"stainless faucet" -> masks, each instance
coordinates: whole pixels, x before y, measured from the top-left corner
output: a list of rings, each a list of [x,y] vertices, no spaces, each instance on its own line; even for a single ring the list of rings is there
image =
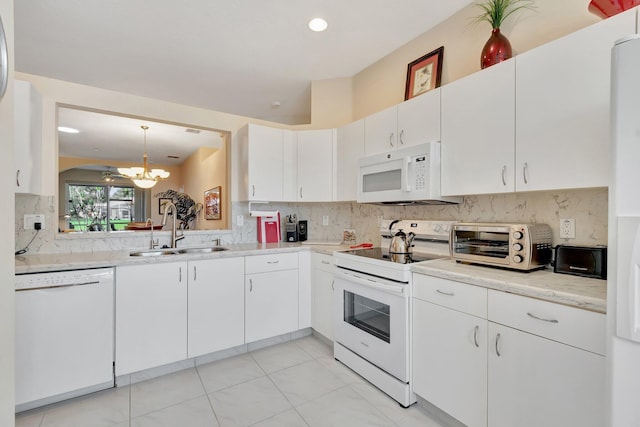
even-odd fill
[[[150,226],[151,233],[150,244],[150,249],[155,249],[158,245],[159,247],[159,239],[154,240],[154,231],[153,222],[151,218],[147,218],[145,225]]]
[[[177,217],[177,209],[175,205],[171,202],[167,202],[164,206],[165,207],[164,212],[162,223],[163,228],[166,224],[167,216],[170,210],[173,209],[172,221],[171,238],[171,248],[177,248],[177,242],[185,237],[183,232],[179,235],[177,235],[176,225]]]

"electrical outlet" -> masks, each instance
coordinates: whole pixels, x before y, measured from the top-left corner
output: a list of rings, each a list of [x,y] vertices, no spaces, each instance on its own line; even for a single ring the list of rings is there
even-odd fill
[[[41,224],[41,229],[43,230],[45,229],[44,214],[25,214],[24,217],[24,230],[33,230],[34,228],[34,223],[38,222],[39,223]]]
[[[560,238],[569,239],[574,239],[576,231],[575,226],[575,219],[560,219]]]
[[[323,227],[324,226],[328,226],[329,224],[329,216],[327,215],[323,215],[322,220]]]
[[[238,215],[237,218],[237,226],[242,227],[244,224],[244,216],[240,215]]]

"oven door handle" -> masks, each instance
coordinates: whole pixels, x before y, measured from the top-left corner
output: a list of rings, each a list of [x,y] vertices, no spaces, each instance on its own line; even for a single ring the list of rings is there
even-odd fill
[[[396,295],[405,295],[406,286],[400,285],[396,285],[380,283],[370,279],[363,278],[359,276],[345,273],[341,273],[342,279],[354,283],[367,287],[383,291],[384,292]]]

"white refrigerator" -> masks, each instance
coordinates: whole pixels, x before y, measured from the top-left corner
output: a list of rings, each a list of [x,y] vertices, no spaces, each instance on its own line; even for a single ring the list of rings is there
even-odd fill
[[[619,427],[640,426],[640,34],[617,41],[612,51],[611,106],[612,181],[609,188],[608,301],[607,305],[608,323],[608,352],[607,359],[609,374],[608,392],[610,413],[609,418],[611,426]]]

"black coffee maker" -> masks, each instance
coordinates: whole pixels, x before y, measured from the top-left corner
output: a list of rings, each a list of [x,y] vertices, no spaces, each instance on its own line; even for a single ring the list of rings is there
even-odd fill
[[[303,220],[297,221],[297,214],[293,214],[285,216],[285,225],[286,241],[290,242],[307,241],[307,221]]]

